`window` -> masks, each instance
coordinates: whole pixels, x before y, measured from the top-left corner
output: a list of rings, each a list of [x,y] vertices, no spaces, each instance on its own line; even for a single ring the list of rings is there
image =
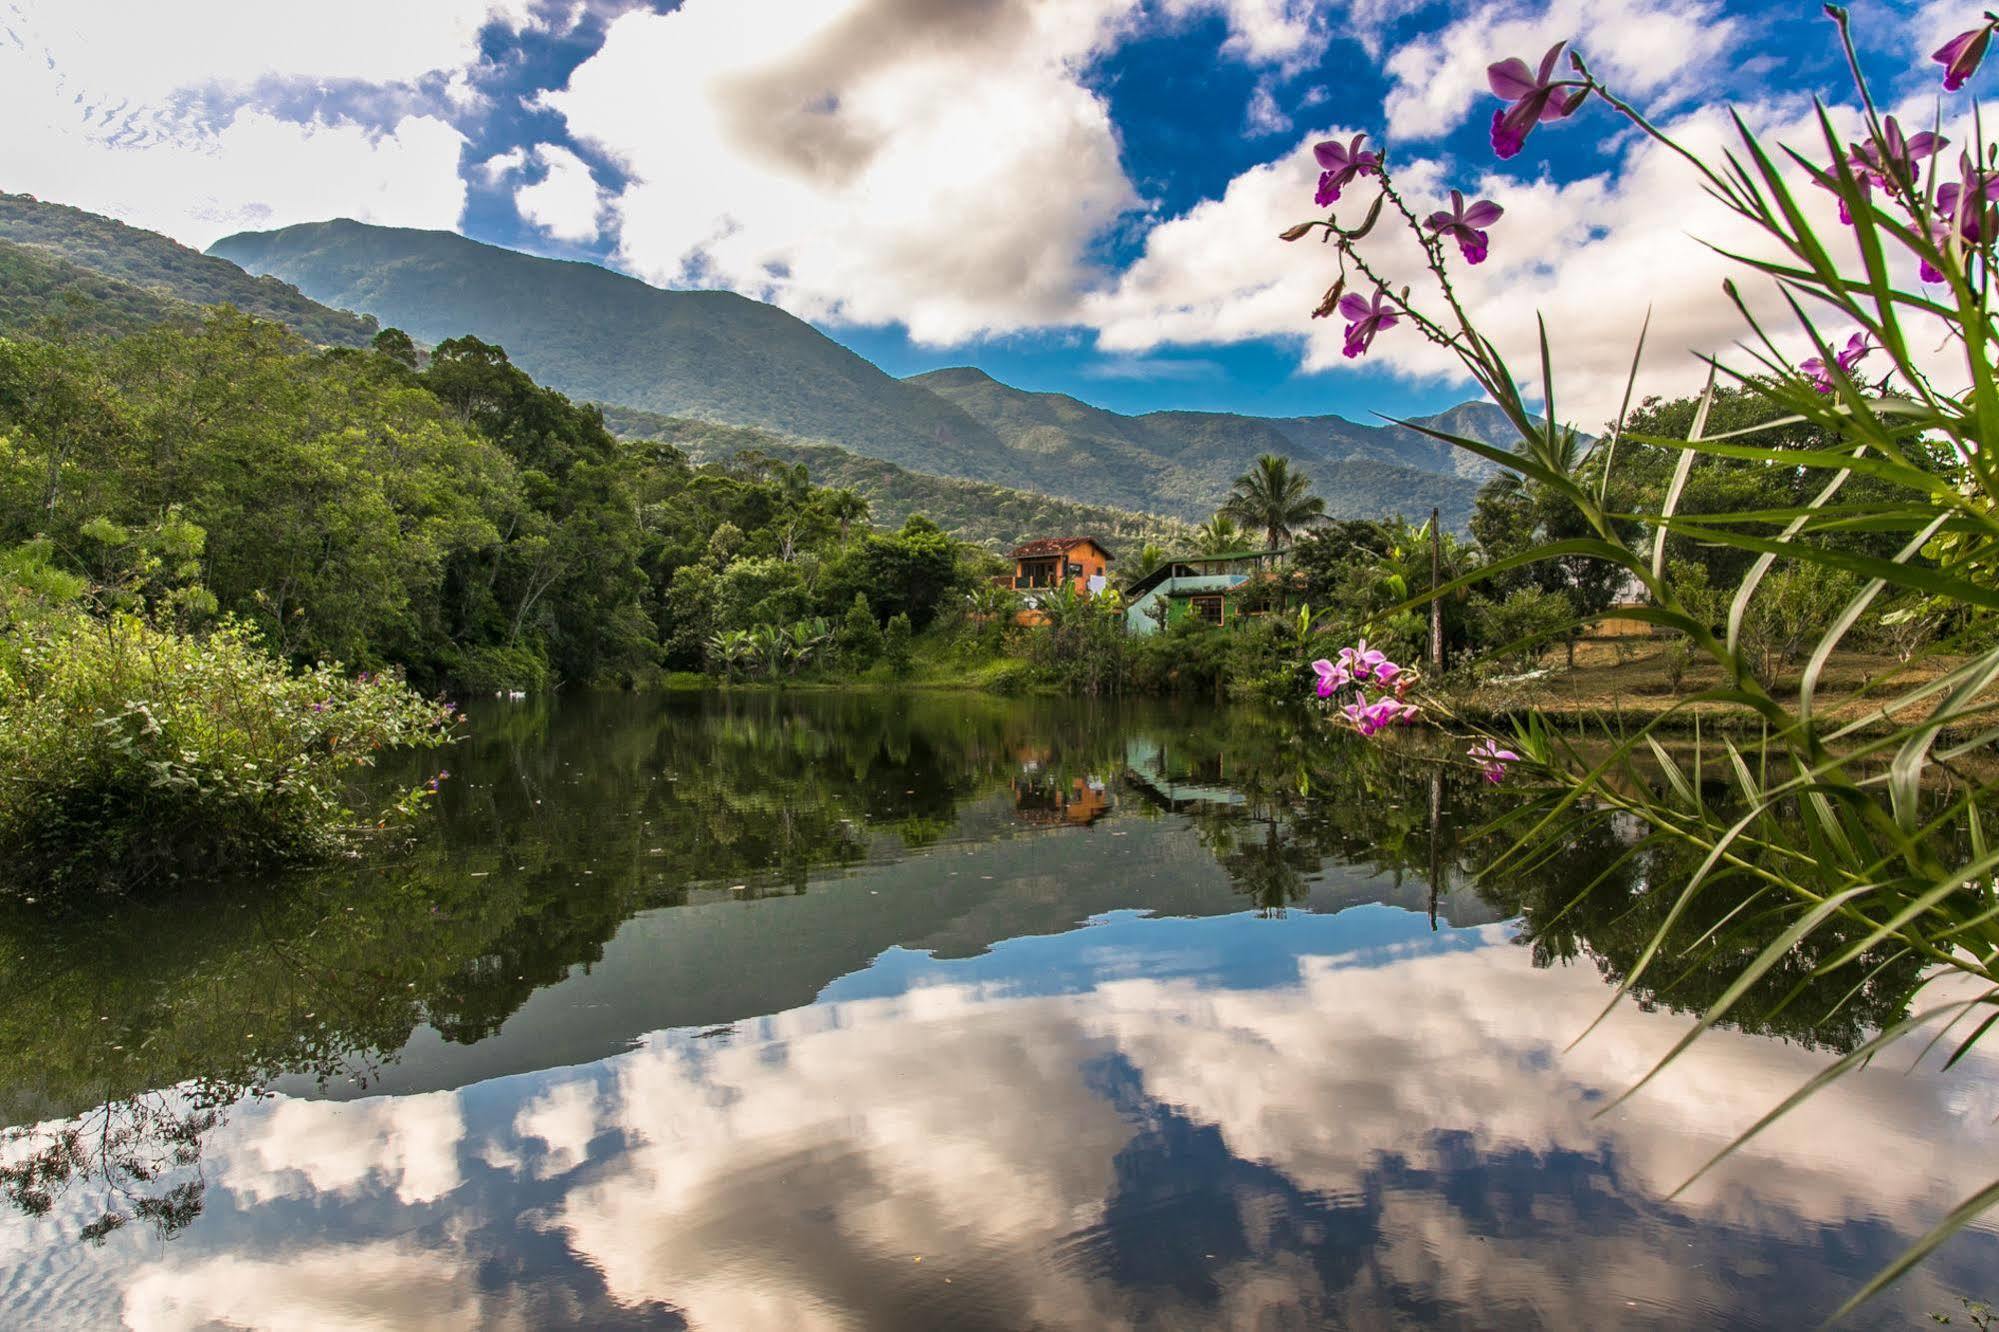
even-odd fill
[[[1224,599],[1218,595],[1213,596],[1198,596],[1191,598],[1192,611],[1195,616],[1208,623],[1219,625],[1224,622]]]

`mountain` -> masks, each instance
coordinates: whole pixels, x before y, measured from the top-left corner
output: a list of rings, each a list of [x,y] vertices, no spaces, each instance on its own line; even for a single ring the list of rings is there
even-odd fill
[[[1167,411],[1131,416],[1100,409],[1063,394],[1029,392],[1006,385],[971,367],[958,367],[915,376],[910,380],[957,404],[993,430],[1015,455],[1029,461],[1041,486],[1107,503],[1159,511],[1190,519],[1206,518],[1257,455],[1271,451],[1294,459],[1311,476],[1332,517],[1423,516],[1435,505],[1452,526],[1464,526],[1479,484],[1495,470],[1490,463],[1403,426],[1365,426],[1337,416],[1267,418],[1230,413]],[[1505,438],[1511,424],[1491,404],[1467,403],[1421,423],[1482,439]]]
[[[1052,533],[1088,533],[1105,541],[1119,558],[1134,554],[1148,541],[1173,550],[1187,549],[1193,535],[1187,523],[1153,514],[1065,500],[1034,492],[918,472],[833,445],[804,441],[755,428],[729,426],[616,407],[605,407],[606,424],[623,438],[663,440],[684,450],[697,462],[721,462],[754,453],[789,463],[804,463],[815,484],[852,489],[869,500],[874,525],[898,528],[910,514],[921,513],[954,536],[1003,552],[1031,538]]]
[[[669,416],[761,428],[806,443],[831,444],[920,473],[975,480],[1096,505],[1204,520],[1259,453],[1278,452],[1296,459],[1313,478],[1335,516],[1425,515],[1434,504],[1461,526],[1489,465],[1402,427],[1361,425],[1336,416],[1265,418],[1231,413],[1161,412],[1133,416],[1107,411],[1064,395],[1019,391],[970,368],[945,369],[899,381],[788,313],[728,292],[662,290],[591,264],[538,258],[442,232],[384,228],[343,220],[226,237],[209,253],[290,282],[320,301],[363,309],[429,343],[467,332],[501,345],[529,374],[570,396]],[[1503,419],[1487,404],[1465,404],[1445,416],[1480,431]]]
[[[829,440],[889,461],[986,481],[1008,479],[994,435],[947,401],[894,378],[783,310],[725,291],[665,291],[592,264],[546,259],[480,243],[448,232],[387,228],[340,220],[226,237],[211,247],[210,254],[295,283],[321,300],[362,309],[430,344],[468,332],[505,348],[511,359],[541,382],[576,398]]]
[[[248,313],[289,325],[316,344],[359,347],[367,345],[380,326],[373,319],[323,305],[286,283],[271,277],[253,277],[236,264],[188,248],[162,235],[69,206],[43,202],[29,195],[0,192],[0,239],[95,274],[97,279],[80,281],[76,287],[104,304],[128,306],[135,315],[145,302],[102,284],[107,281],[142,290],[157,300],[183,303],[194,307],[228,303]],[[30,266],[16,255],[15,282],[35,281],[23,276]],[[43,266],[38,277],[44,280],[56,271]],[[17,294],[28,288],[19,284],[11,289]]]
[[[154,290],[106,276],[65,259],[40,247],[0,241],[0,335],[34,334],[55,331],[84,336],[119,336],[162,324],[189,321],[199,315],[196,307]]]

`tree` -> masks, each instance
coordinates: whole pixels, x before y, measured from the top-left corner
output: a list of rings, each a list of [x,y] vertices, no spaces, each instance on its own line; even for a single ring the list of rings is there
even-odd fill
[[[837,641],[840,652],[853,664],[864,667],[871,664],[881,656],[884,644],[882,631],[864,594],[857,591],[842,622]]]
[[[915,631],[928,626],[947,597],[958,591],[964,580],[954,542],[920,514],[907,520],[899,533],[870,535],[863,540],[861,551],[861,576],[874,606],[906,615]]]
[[[913,668],[913,625],[908,613],[899,612],[888,621],[883,640],[883,656],[896,678],[906,678]]]
[[[849,534],[850,525],[854,523],[865,523],[870,516],[871,506],[866,498],[852,489],[838,488],[823,492],[821,506],[825,516],[837,524],[840,539],[844,542]]]
[[[373,350],[410,370],[417,370],[419,362],[418,348],[408,333],[398,328],[390,327],[377,332],[371,344]]]
[[[1234,553],[1243,549],[1247,539],[1239,524],[1225,512],[1218,512],[1209,521],[1196,528],[1196,548],[1199,554],[1207,556],[1216,556]]]
[[[1295,533],[1325,521],[1325,500],[1311,493],[1311,481],[1302,473],[1293,471],[1289,460],[1277,454],[1263,454],[1249,471],[1238,477],[1220,513],[1247,528],[1264,534],[1265,549],[1273,551],[1290,541]]]

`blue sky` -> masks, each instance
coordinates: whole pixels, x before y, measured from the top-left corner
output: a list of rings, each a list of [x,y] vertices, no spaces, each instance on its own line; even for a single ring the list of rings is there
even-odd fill
[[[1325,251],[1276,241],[1280,227],[1314,215],[1309,143],[1326,132],[1370,131],[1418,199],[1438,199],[1453,183],[1506,205],[1489,264],[1462,276],[1467,297],[1516,353],[1543,309],[1575,374],[1577,413],[1602,412],[1648,306],[1662,358],[1648,387],[1680,389],[1698,352],[1735,335],[1714,297],[1720,274],[1687,233],[1711,236],[1696,193],[1604,110],[1536,134],[1519,159],[1498,164],[1486,144],[1485,63],[1570,38],[1646,111],[1701,141],[1730,99],[1775,133],[1799,124],[1812,94],[1849,102],[1832,30],[1814,5],[1692,0],[875,0],[373,0],[289,6],[281,23],[261,0],[193,0],[161,16],[112,0],[0,0],[0,110],[22,131],[0,144],[0,186],[95,208],[201,246],[228,232],[343,215],[387,224],[452,228],[485,242],[606,263],[662,285],[725,286],[780,303],[895,374],[971,363],[1006,381],[1129,411],[1174,407],[1269,413],[1414,414],[1465,399],[1467,383],[1405,331],[1358,364],[1338,355],[1338,328],[1308,317],[1330,275]],[[1934,99],[1923,53],[1977,16],[1976,4],[1860,2],[1855,15],[1879,94],[1894,105]]]

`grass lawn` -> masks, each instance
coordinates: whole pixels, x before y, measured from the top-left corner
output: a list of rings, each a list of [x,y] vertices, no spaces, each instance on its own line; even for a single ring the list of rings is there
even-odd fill
[[[1536,709],[1549,715],[1644,723],[1672,709],[1677,699],[1722,684],[1720,669],[1704,659],[1696,660],[1675,689],[1667,668],[1667,643],[1645,637],[1588,639],[1577,644],[1574,669],[1569,669],[1565,650],[1558,646],[1545,654],[1536,670],[1524,677],[1500,679],[1443,693],[1454,710],[1468,720],[1483,721]],[[1944,674],[1957,664],[1958,658],[1937,656],[1903,664],[1891,655],[1847,651],[1834,656],[1821,674],[1814,709],[1824,718],[1841,723],[1885,719],[1884,704]],[[1682,708],[1673,720],[1691,724],[1697,712],[1703,725],[1723,721],[1748,728],[1758,724],[1744,709],[1727,703],[1701,703]],[[1776,665],[1771,689],[1782,700],[1795,700],[1804,661]],[[1936,704],[1935,695],[1901,712],[1900,721],[1916,720]],[[1999,709],[1999,689],[1988,693],[1987,706]]]

